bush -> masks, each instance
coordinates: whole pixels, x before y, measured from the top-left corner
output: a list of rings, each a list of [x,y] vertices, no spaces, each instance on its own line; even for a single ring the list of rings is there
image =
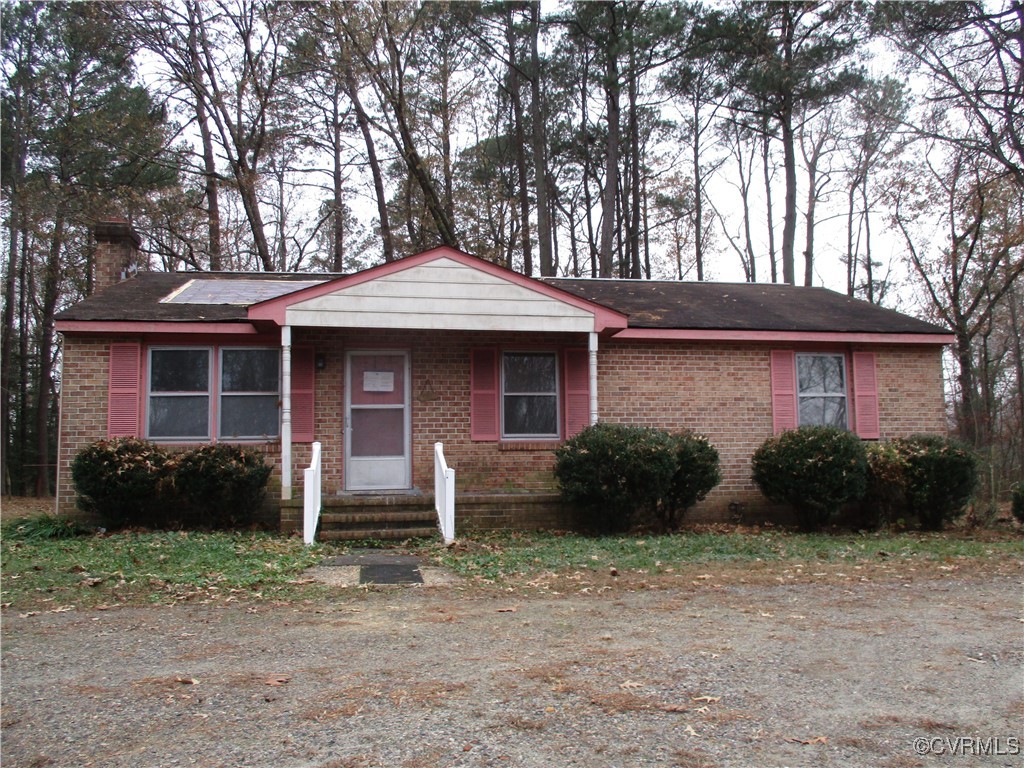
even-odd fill
[[[640,514],[658,520],[665,529],[677,529],[684,511],[703,498],[719,481],[718,454],[705,437],[696,433],[673,434],[651,427],[599,423],[588,427],[564,443],[556,452],[555,476],[559,481],[564,498],[585,511],[593,528],[601,532],[627,531]]]
[[[945,522],[959,515],[969,502],[978,484],[978,459],[967,445],[949,438],[933,435],[918,435],[890,441],[906,463],[905,475],[906,501],[908,510],[917,516],[922,528],[926,530],[940,530]]]
[[[788,504],[794,508],[799,526],[804,530],[816,530],[827,524],[845,503],[860,499],[866,491],[867,463],[866,450],[858,437],[850,432],[833,427],[815,426],[786,431],[765,441],[755,452],[752,460],[754,480],[766,497],[775,502]]]
[[[1024,479],[1014,484],[1011,489],[1011,507],[1012,513],[1017,520],[1024,524]]]
[[[692,432],[673,435],[676,466],[669,489],[659,508],[659,512],[663,528],[670,530],[677,529],[685,511],[701,500],[720,482],[719,455],[706,436]]]
[[[637,511],[653,512],[671,487],[676,468],[673,439],[668,433],[654,428],[599,423],[589,426],[560,446],[556,452],[555,474],[566,500],[579,506],[589,514],[594,528],[603,532],[623,531],[628,529]]]
[[[249,524],[255,520],[263,501],[271,467],[265,463],[263,454],[255,449],[223,444],[204,446],[181,454],[173,460],[173,479],[175,488],[183,503],[187,522],[204,527],[220,528]]]
[[[96,442],[82,449],[75,457],[71,465],[72,479],[78,494],[78,507],[84,511],[97,514],[113,527],[122,527],[126,525],[148,525],[161,519],[163,510],[163,498],[159,492],[166,476],[167,454],[155,444],[134,438],[117,438]]]
[[[865,505],[872,513],[872,523],[876,525],[887,525],[896,521],[906,509],[907,460],[904,454],[891,442],[867,443],[867,489],[865,495]]]

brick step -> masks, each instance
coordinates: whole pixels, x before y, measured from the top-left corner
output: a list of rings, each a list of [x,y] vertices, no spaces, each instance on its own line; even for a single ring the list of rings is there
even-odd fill
[[[325,541],[351,541],[372,539],[377,540],[389,540],[415,538],[426,538],[438,536],[438,529],[434,527],[403,527],[399,528],[367,529],[355,529],[351,528],[319,530],[318,539]]]
[[[389,527],[394,523],[406,523],[413,522],[430,523],[436,520],[436,512],[432,509],[396,512],[395,511],[349,512],[325,511],[321,513],[321,526],[326,527],[339,527],[360,524],[382,524],[378,527]]]

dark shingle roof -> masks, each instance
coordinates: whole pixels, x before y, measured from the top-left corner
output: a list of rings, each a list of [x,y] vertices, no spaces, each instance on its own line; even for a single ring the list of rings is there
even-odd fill
[[[553,279],[546,280],[551,285],[629,316],[629,328],[823,332],[897,333],[926,334],[947,333],[946,329],[824,288],[769,284],[582,279]]]
[[[825,289],[765,284],[547,278],[545,283],[628,316],[630,328],[666,329],[929,334],[948,333],[944,328]],[[310,282],[339,278],[338,274],[250,273],[173,273],[145,272],[110,287],[61,312],[58,321],[246,322],[248,304],[267,298],[267,291],[278,294],[290,292],[266,286],[266,282],[295,283],[294,291],[308,286]],[[191,286],[184,296],[219,296],[234,303],[184,303],[167,299],[184,288],[192,281],[200,281],[206,285]]]

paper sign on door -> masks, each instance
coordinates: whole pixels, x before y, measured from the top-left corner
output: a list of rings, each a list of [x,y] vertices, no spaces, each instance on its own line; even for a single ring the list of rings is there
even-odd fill
[[[394,372],[390,371],[365,371],[363,374],[363,392],[394,392]]]

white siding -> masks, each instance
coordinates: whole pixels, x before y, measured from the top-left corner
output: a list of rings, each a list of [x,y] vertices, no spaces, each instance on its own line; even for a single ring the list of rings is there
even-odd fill
[[[501,331],[536,331],[591,332],[594,326],[593,313],[515,283],[445,258],[425,264],[294,304],[287,309],[286,322],[294,326]]]

